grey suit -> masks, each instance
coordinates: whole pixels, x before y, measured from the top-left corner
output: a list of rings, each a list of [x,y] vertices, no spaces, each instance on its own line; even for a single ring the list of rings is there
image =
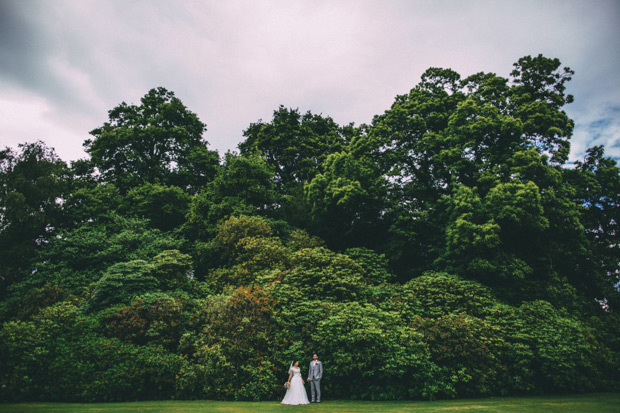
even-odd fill
[[[311,395],[312,401],[320,402],[321,400],[320,381],[322,377],[323,373],[323,367],[322,363],[318,360],[314,360],[310,362],[308,377],[308,381],[310,382],[311,391]]]

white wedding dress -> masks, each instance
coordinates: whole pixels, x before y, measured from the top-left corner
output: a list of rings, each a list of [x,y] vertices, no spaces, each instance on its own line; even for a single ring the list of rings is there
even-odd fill
[[[290,369],[293,371],[293,376],[290,381],[290,386],[287,390],[286,394],[284,398],[281,403],[289,405],[294,405],[309,404],[309,401],[307,395],[301,375],[299,367]]]

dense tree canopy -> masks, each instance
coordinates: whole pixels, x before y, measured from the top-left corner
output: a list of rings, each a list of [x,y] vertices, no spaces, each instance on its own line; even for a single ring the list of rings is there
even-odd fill
[[[422,399],[608,390],[620,386],[620,243],[620,169],[599,145],[588,149],[584,159],[567,165],[573,123],[563,108],[574,100],[565,90],[574,72],[543,55],[518,59],[508,79],[489,72],[464,77],[450,69],[429,68],[419,83],[366,125],[339,126],[329,117],[279,106],[270,122],[259,121],[247,127],[238,153],[228,152],[221,159],[202,138],[207,126],[164,87],[150,90],[137,105],[119,104],[85,144],[89,158],[66,164],[41,142],[0,151],[0,401],[48,400],[103,401],[183,398],[187,399],[270,400],[280,398],[290,361],[318,353],[326,368],[323,383],[325,397],[381,400]]]
[[[187,188],[195,190],[210,180],[216,170],[217,154],[207,150],[203,135],[207,126],[193,113],[187,109],[174,93],[160,87],[149,91],[141,100],[141,106],[129,105],[124,102],[108,112],[110,121],[90,132],[95,138],[84,143],[86,150],[91,156],[91,161],[97,168],[104,183],[113,183],[123,190],[127,190],[141,183],[163,183],[177,185],[181,184]]]
[[[330,118],[308,112],[302,115],[299,111],[281,107],[274,112],[273,119],[270,123],[259,122],[251,124],[244,134],[246,138],[239,146],[242,154],[249,153],[258,150],[275,170],[275,180],[281,188],[292,184],[308,182],[323,168],[323,164],[328,155],[343,149],[346,143],[346,136],[343,129]]]
[[[68,193],[70,172],[66,164],[58,158],[53,149],[49,148],[42,142],[19,145],[18,152],[8,148],[0,152],[0,298],[4,293],[6,288],[12,283],[21,280],[30,270],[30,262],[35,254],[37,248],[51,239],[54,233],[64,221],[62,201]]]

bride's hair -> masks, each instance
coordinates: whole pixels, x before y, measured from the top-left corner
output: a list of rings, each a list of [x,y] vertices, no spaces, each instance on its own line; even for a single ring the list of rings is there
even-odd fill
[[[289,368],[289,374],[292,369],[293,368],[295,367],[295,363],[299,361],[297,360],[293,360]]]

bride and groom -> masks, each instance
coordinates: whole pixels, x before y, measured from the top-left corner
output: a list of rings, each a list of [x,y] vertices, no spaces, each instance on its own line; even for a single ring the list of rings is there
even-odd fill
[[[299,366],[299,362],[294,360],[289,369],[289,377],[287,382],[288,388],[285,396],[281,403],[290,405],[309,404],[309,402]],[[310,363],[307,381],[308,379],[311,389],[312,402],[321,403],[321,398],[320,383],[323,373],[323,365],[318,359],[318,355],[313,353],[313,359]]]

